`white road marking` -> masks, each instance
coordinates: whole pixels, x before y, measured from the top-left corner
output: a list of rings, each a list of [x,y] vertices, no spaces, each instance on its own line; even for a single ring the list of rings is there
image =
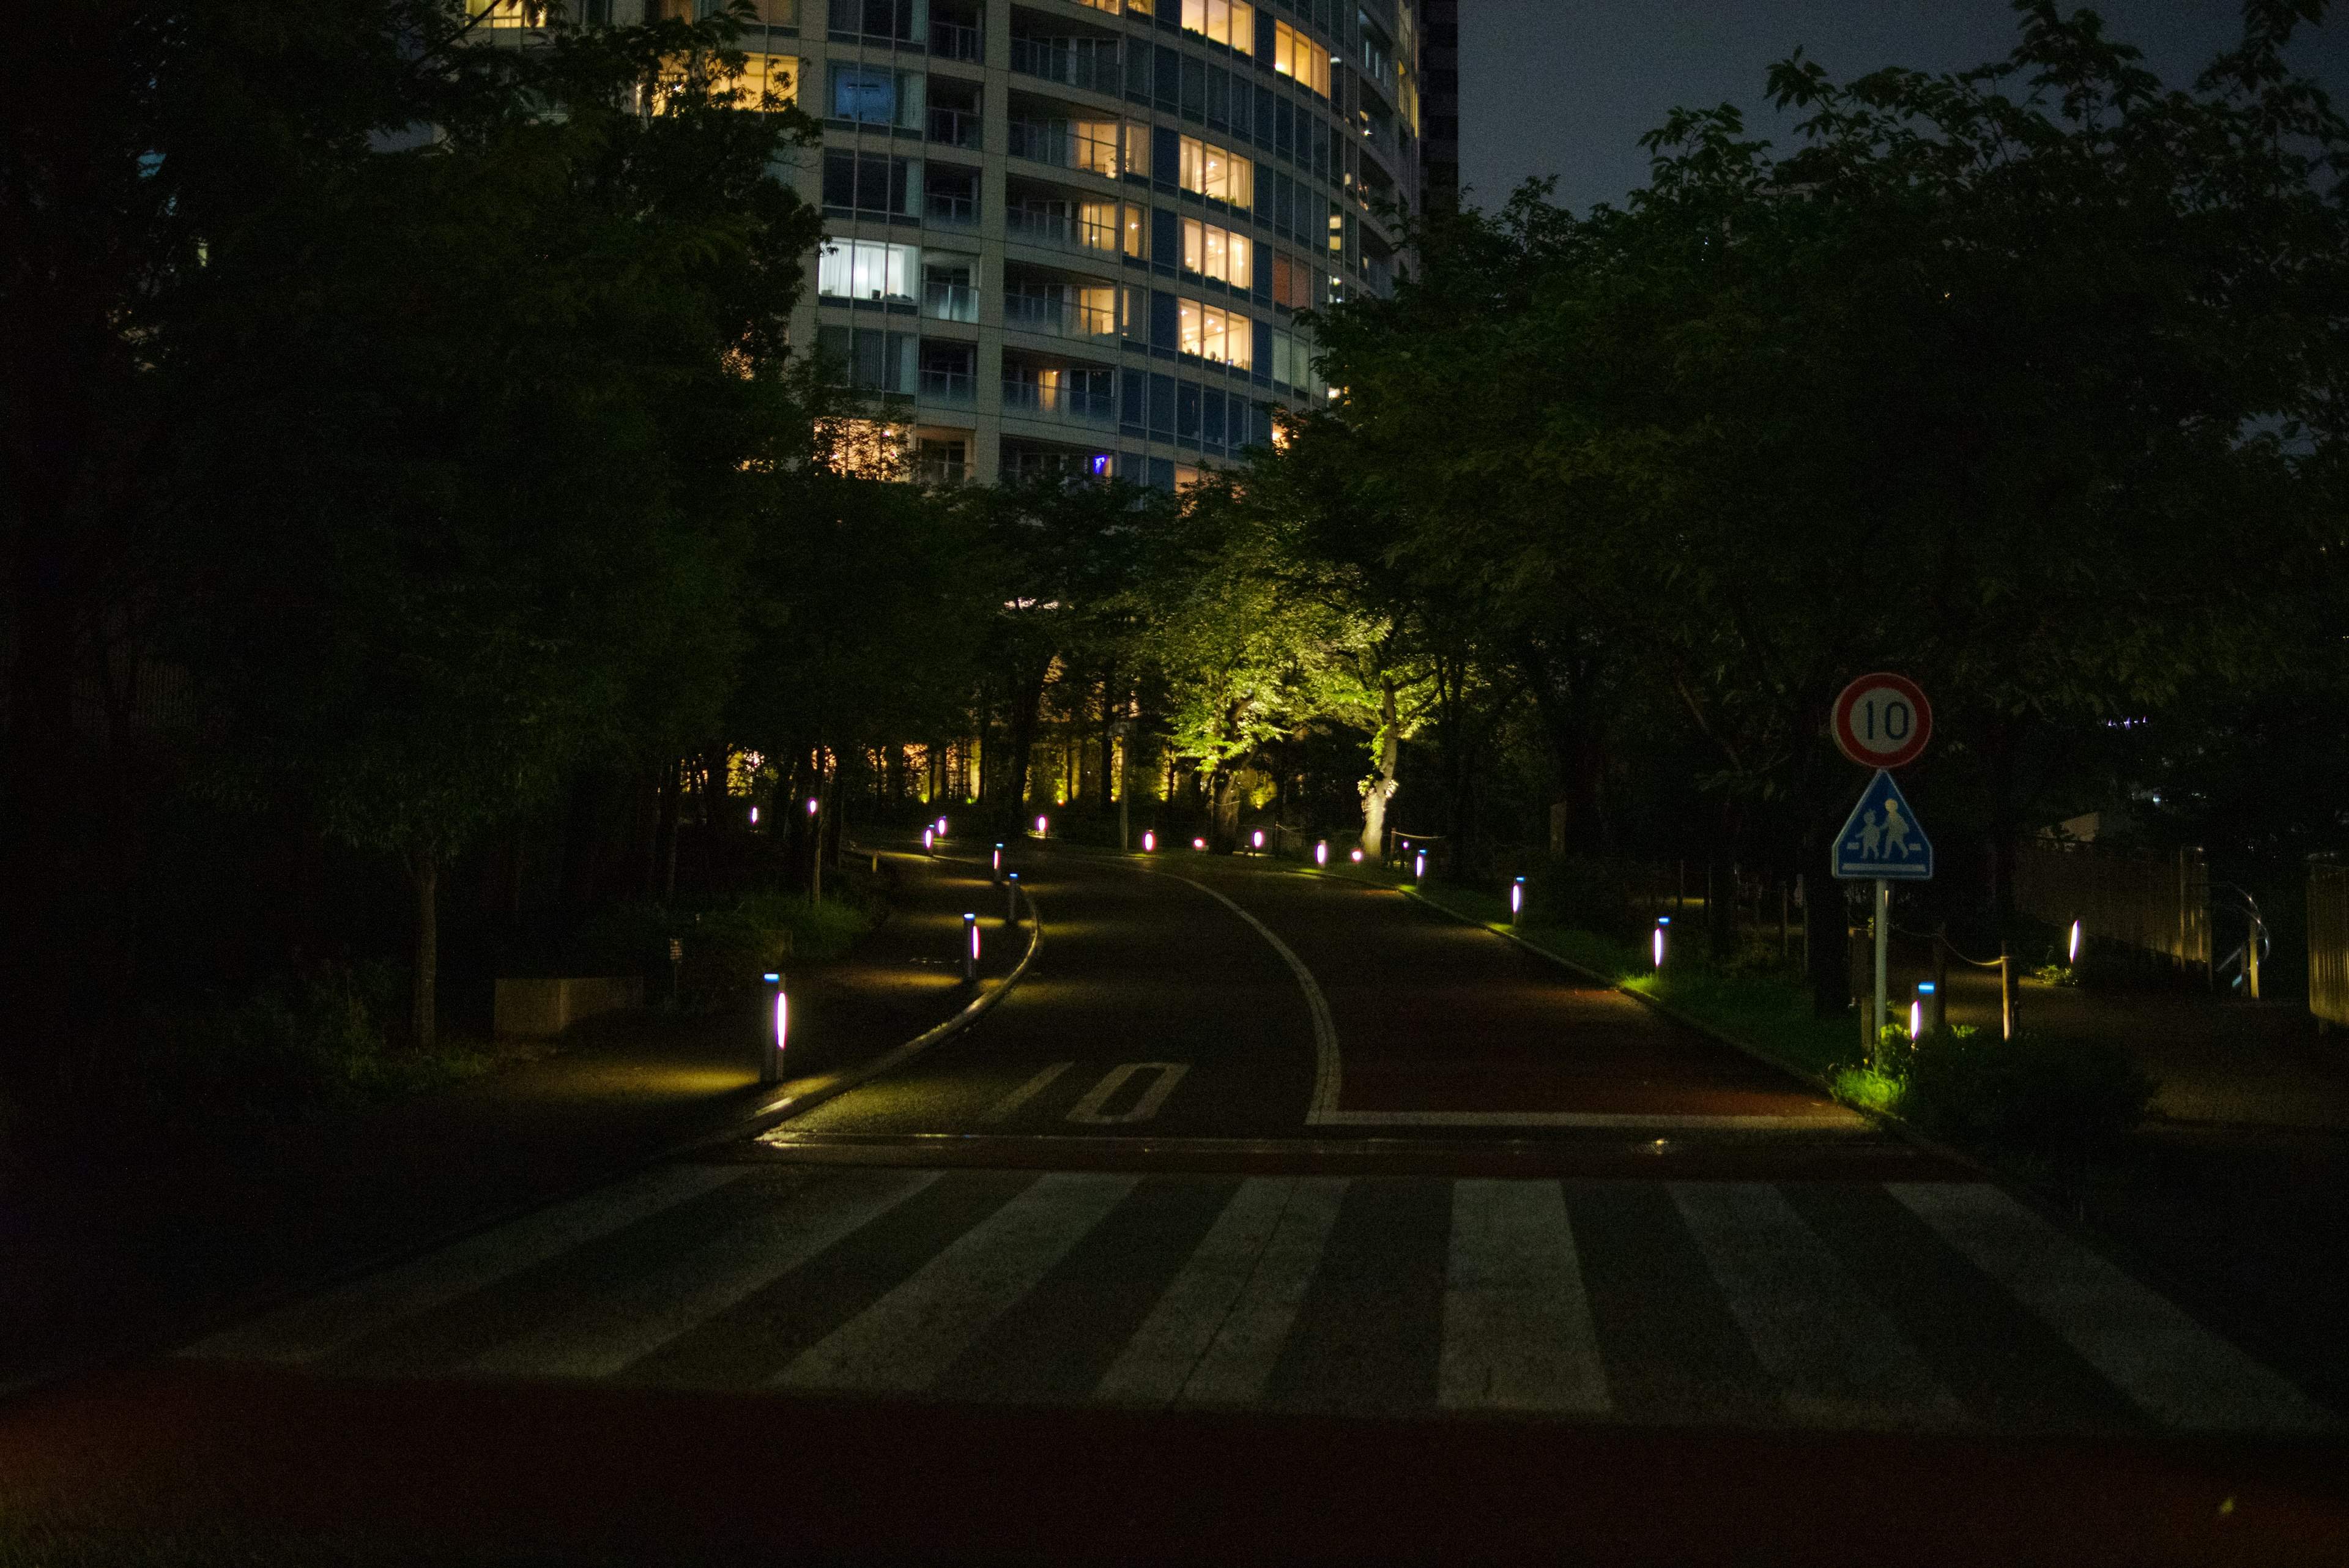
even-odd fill
[[[842,1173],[804,1194],[784,1198],[773,1211],[739,1225],[669,1265],[624,1282],[477,1357],[469,1371],[503,1376],[591,1378],[610,1376],[755,1293],[933,1183],[936,1171],[864,1170]]]
[[[1772,1186],[1761,1183],[1672,1183],[1671,1194],[1756,1357],[1780,1386],[1783,1407],[1798,1419],[1840,1426],[1963,1428],[1972,1423],[1963,1406],[1940,1383],[1916,1350],[1852,1281],[1825,1243]]]
[[[2294,1386],[2197,1323],[2180,1309],[1993,1187],[1980,1183],[1892,1183],[1886,1189],[2060,1334],[2078,1355],[2148,1414],[2170,1427],[2201,1430],[2315,1432],[2335,1429],[2338,1419]]]
[[[1710,1130],[1831,1129],[1867,1131],[1868,1124],[1854,1113],[1837,1107],[1823,1107],[1817,1110],[1785,1114],[1702,1115],[1671,1113],[1601,1113],[1598,1112],[1367,1110],[1332,1111],[1314,1118],[1319,1125],[1350,1127],[1561,1127],[1602,1128]]]
[[[1072,1066],[1073,1063],[1064,1062],[1051,1064],[1040,1071],[1023,1085],[1002,1097],[986,1111],[980,1118],[982,1122],[992,1123],[1006,1119],[1049,1086]]]
[[[660,1167],[599,1191],[534,1213],[395,1268],[372,1275],[250,1324],[217,1334],[178,1353],[190,1357],[297,1364],[318,1360],[400,1320],[450,1302],[749,1175],[753,1167],[686,1164]]]
[[[1341,1178],[1255,1178],[1246,1180],[1095,1389],[1096,1398],[1121,1403],[1243,1404],[1259,1399],[1319,1262],[1349,1182]]]
[[[873,1305],[795,1358],[773,1379],[777,1387],[910,1393],[927,1387],[1042,1278],[1135,1187],[1139,1176],[1053,1172],[968,1231]]]
[[[1561,1186],[1556,1181],[1464,1179],[1454,1182],[1437,1398],[1442,1407],[1605,1415],[1611,1409],[1603,1366],[1587,1299]]]
[[[1337,1110],[1342,1085],[1342,1069],[1336,1030],[1328,1002],[1313,975],[1293,950],[1258,919],[1216,889],[1178,875],[1172,877],[1216,898],[1255,929],[1268,943],[1291,971],[1305,995],[1314,1035],[1316,1061],[1315,1083],[1307,1117],[1308,1126],[1328,1123]]]
[[[1067,1121],[1097,1125],[1135,1123],[1149,1120],[1156,1114],[1187,1071],[1186,1064],[1144,1063],[1122,1064],[1106,1075],[1066,1115]],[[1120,1088],[1135,1075],[1147,1071],[1157,1075],[1133,1107],[1114,1115],[1103,1115],[1102,1109]]]

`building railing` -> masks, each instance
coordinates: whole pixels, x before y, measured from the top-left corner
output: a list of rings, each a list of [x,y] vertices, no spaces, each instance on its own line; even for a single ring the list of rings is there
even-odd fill
[[[1123,90],[1118,39],[1013,37],[1010,45],[1010,69],[1016,73],[1032,76],[1083,89],[1116,95]]]
[[[1081,170],[1114,179],[1118,171],[1118,154],[1115,125],[1104,122],[1101,129],[1108,134],[1099,136],[1083,128],[1086,122],[1014,120],[1008,123],[1009,155],[1061,168]]]
[[[975,478],[975,465],[967,462],[958,462],[943,460],[917,460],[913,466],[913,477],[916,483],[930,484],[956,484],[968,483]]]
[[[1069,385],[1035,382],[1007,375],[1002,381],[1002,402],[1006,410],[1092,424],[1108,424],[1115,421],[1115,398],[1110,390]]]
[[[934,20],[931,26],[929,52],[933,57],[953,60],[977,63],[981,59],[981,36],[979,28]]]
[[[928,223],[947,226],[973,227],[978,223],[978,204],[977,196],[931,190],[925,194],[925,216]]]
[[[925,367],[918,372],[918,395],[922,401],[958,406],[970,406],[975,399],[976,378],[972,372],[940,369]]]
[[[924,286],[923,316],[932,319],[975,324],[978,321],[979,292],[976,286],[930,282]]]
[[[1114,223],[1087,220],[1079,216],[1045,208],[1007,208],[1006,215],[1007,228],[1017,237],[1040,243],[1054,244],[1112,255],[1120,250],[1120,234]]]
[[[979,151],[981,144],[982,118],[978,113],[933,106],[927,109],[926,140],[930,142],[969,151]]]
[[[1069,337],[1100,337],[1115,336],[1118,330],[1115,311],[1111,307],[1086,306],[1073,301],[1048,296],[1007,293],[1004,301],[1006,327]]]

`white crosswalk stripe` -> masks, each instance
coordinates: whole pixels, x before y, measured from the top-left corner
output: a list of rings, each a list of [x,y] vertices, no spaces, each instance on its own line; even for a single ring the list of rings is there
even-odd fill
[[[324,1357],[393,1323],[456,1300],[749,1175],[749,1168],[687,1164],[662,1167],[598,1192],[556,1206],[245,1325],[210,1337],[181,1353],[193,1357],[300,1364]]]
[[[2174,1304],[2133,1280],[1995,1188],[1983,1184],[1900,1184],[1889,1185],[1891,1194],[2057,1332],[2091,1366],[2158,1420],[2180,1429],[2309,1432],[2333,1429],[2336,1419],[2298,1388],[2202,1327]]]
[[[1454,1182],[1437,1400],[1443,1407],[1604,1415],[1610,1408],[1604,1367],[1588,1305],[1562,1189],[1555,1183],[1473,1179]]]
[[[1788,1415],[1811,1423],[1859,1427],[1892,1426],[1950,1428],[1969,1425],[1967,1414],[1884,1315],[1856,1289],[1833,1254],[1773,1187],[1754,1182],[1674,1183],[1671,1195],[1749,1344],[1765,1368],[1778,1380]]]
[[[1312,1278],[1348,1184],[1343,1179],[1258,1179],[1245,1182],[1096,1390],[1097,1398],[1123,1403],[1247,1403],[1258,1399]]]
[[[913,1392],[926,1387],[1003,1313],[1021,1298],[1138,1183],[1137,1177],[1058,1173],[1041,1177],[1035,1185],[976,1226],[866,1311],[798,1357],[774,1379],[779,1387],[800,1389]]]
[[[750,1164],[665,1166],[210,1338],[181,1353],[215,1359],[353,1366],[402,1345],[414,1372],[588,1379],[623,1375],[713,1388],[764,1379],[785,1390],[905,1395],[967,1385],[968,1355],[1014,1398],[1031,1358],[1062,1397],[1154,1407],[1342,1403],[1357,1382],[1408,1407],[1635,1421],[1706,1419],[1705,1403],[1661,1402],[1635,1356],[1658,1354],[1624,1316],[1670,1277],[1674,1309],[1695,1289],[1721,1350],[1720,1418],[1755,1420],[1757,1394],[1795,1426],[1973,1430],[1999,1406],[1996,1380],[2054,1375],[2094,1430],[2124,1419],[2089,1372],[2171,1429],[2290,1433],[2337,1429],[2334,1413],[2046,1220],[1982,1183],[1896,1184],[1884,1189],[1940,1240],[1888,1219],[1887,1244],[1932,1250],[1931,1268],[1965,1271],[1991,1322],[1973,1334],[1899,1295],[1868,1296],[1849,1229],[1814,1229],[1779,1186],[1750,1182],[1670,1183],[1659,1256],[1702,1257],[1705,1272],[1660,1274],[1609,1199],[1555,1180],[1470,1179],[1444,1183],[1441,1204],[1423,1184],[1325,1177],[1247,1178],[1216,1205],[1170,1192],[1127,1204],[1143,1181],[1195,1182],[1217,1179],[1054,1172],[1031,1179],[1006,1202],[1003,1176],[883,1168],[780,1179]],[[1122,1292],[1061,1263],[1095,1236],[1130,1283]],[[755,1175],[757,1181],[683,1215],[679,1207]]]
[[[477,1357],[466,1369],[485,1375],[591,1378],[612,1375],[751,1295],[936,1181],[937,1172],[879,1170],[843,1172],[797,1201],[743,1223],[665,1268],[603,1293]]]

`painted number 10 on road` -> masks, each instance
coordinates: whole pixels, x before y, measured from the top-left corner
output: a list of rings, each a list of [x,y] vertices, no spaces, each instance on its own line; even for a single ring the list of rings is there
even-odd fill
[[[1875,673],[1860,677],[1847,685],[1835,704],[1832,725],[1837,747],[1852,761],[1867,768],[1898,768],[1913,761],[1923,752],[1931,733],[1931,711],[1921,691],[1907,678],[1889,673]]]

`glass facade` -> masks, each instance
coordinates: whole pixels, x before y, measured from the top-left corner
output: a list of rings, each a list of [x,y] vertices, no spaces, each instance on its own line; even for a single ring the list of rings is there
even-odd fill
[[[805,0],[799,27],[771,25],[748,47],[797,60],[803,103],[825,126],[822,153],[801,160],[801,190],[826,208],[830,234],[793,337],[827,352],[906,437],[911,478],[987,481],[1017,473],[1118,474],[1148,483],[1174,484],[1272,439],[1274,410],[1323,400],[1303,311],[1390,284],[1398,260],[1384,202],[1421,210],[1419,36],[1409,0]]]

